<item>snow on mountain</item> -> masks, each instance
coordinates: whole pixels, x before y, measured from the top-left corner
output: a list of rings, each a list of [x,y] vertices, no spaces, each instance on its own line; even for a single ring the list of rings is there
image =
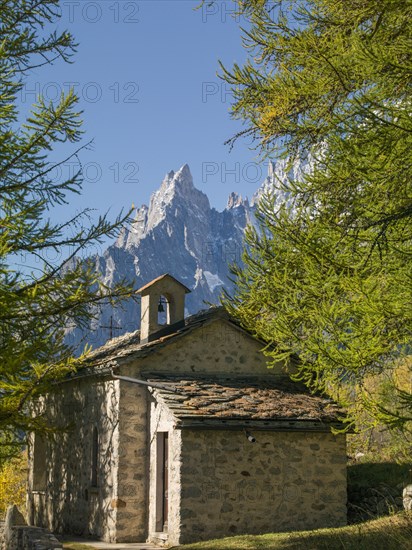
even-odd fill
[[[208,271],[204,271],[203,274],[211,291],[214,291],[214,289],[220,286],[224,286],[225,283],[218,277],[219,276]]]
[[[269,164],[268,176],[253,197],[251,203],[236,193],[230,194],[226,208],[220,212],[210,206],[208,197],[194,186],[193,179],[187,163],[179,171],[167,173],[158,190],[152,195],[149,206],[143,205],[137,209],[134,221],[130,227],[123,229],[116,241],[100,256],[95,257],[96,268],[105,284],[111,285],[123,278],[133,281],[136,289],[163,273],[169,272],[193,291],[187,295],[186,314],[192,314],[205,307],[205,303],[217,303],[223,287],[230,292],[233,284],[229,280],[229,264],[240,263],[246,226],[253,221],[257,203],[264,193],[275,193],[276,203],[289,201],[288,193],[278,189],[278,181],[285,182],[288,176],[299,177],[301,173],[300,163],[293,166],[292,173],[286,171],[286,163],[281,162]],[[94,347],[101,345],[111,337],[135,330],[140,326],[140,306],[138,301],[128,300],[123,306],[113,309],[108,306],[103,307],[98,318],[91,323],[89,331],[85,332],[76,327],[67,333],[67,342],[76,346],[85,340]]]
[[[268,175],[262,184],[253,196],[251,202],[251,207],[256,206],[262,196],[268,194],[274,196],[275,202],[275,206],[279,206],[286,203],[287,207],[292,207],[291,201],[290,192],[284,189],[284,186],[287,190],[288,182],[291,180],[297,181],[302,179],[303,171],[307,170],[307,164],[297,160],[289,167],[289,161],[283,159],[276,162],[269,161],[268,168]]]

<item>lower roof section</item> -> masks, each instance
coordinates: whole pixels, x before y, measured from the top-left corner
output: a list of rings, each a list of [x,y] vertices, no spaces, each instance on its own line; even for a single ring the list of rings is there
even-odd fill
[[[231,377],[219,376],[209,377],[186,375],[154,375],[146,374],[149,385],[153,383],[152,392],[154,397],[168,408],[176,419],[176,427],[185,427],[207,429],[240,429],[248,427],[265,430],[303,430],[330,431],[330,427],[341,428],[345,412],[335,403],[324,396],[310,394],[304,385],[291,381],[288,376]]]

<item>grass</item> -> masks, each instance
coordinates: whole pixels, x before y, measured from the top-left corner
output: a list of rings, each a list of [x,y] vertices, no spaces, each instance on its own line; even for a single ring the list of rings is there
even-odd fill
[[[401,513],[393,516],[384,517],[360,524],[343,527],[301,532],[238,536],[179,546],[181,550],[301,550],[410,550],[412,546],[412,515],[407,513]]]

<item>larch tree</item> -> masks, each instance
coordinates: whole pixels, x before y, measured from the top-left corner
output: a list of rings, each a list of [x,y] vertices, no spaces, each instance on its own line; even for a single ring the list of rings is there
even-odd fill
[[[245,65],[222,69],[221,76],[233,89],[232,115],[244,122],[244,130],[232,140],[251,135],[262,157],[281,157],[306,163],[306,170],[300,181],[290,181],[284,186],[291,196],[288,205],[276,208],[272,196],[266,196],[259,205],[258,226],[247,230],[243,268],[234,266],[235,292],[224,299],[224,304],[243,325],[275,347],[266,349],[270,362],[299,360],[297,376],[314,391],[325,391],[349,407],[349,424],[366,411],[369,418],[393,427],[405,427],[412,419],[411,384],[397,384],[396,368],[412,350],[412,129],[411,106],[412,46],[412,2],[400,0],[321,0],[287,1],[240,0],[237,5],[245,18],[244,45],[250,53]],[[390,402],[377,392],[373,382],[384,375],[391,389]]]
[[[70,219],[54,223],[49,217],[54,206],[67,204],[70,194],[80,192],[82,185],[81,168],[66,181],[55,181],[56,168],[71,158],[75,161],[82,146],[81,122],[75,94],[71,91],[55,102],[46,102],[40,95],[28,114],[22,112],[19,96],[32,69],[60,60],[69,62],[77,46],[69,32],[58,33],[53,29],[59,16],[58,0],[1,0],[0,5],[0,386],[0,431],[3,451],[7,454],[28,430],[48,430],[44,418],[32,417],[27,406],[29,401],[52,387],[53,383],[81,365],[84,357],[74,358],[71,350],[64,342],[65,328],[73,323],[80,326],[88,323],[98,304],[107,301],[114,303],[131,294],[132,288],[124,280],[112,289],[105,287],[98,279],[91,262],[75,260],[79,253],[92,243],[99,242],[105,237],[114,235],[129,216],[121,214],[111,222],[105,214],[93,221],[87,209]],[[50,156],[58,145],[60,151],[66,147],[71,149],[60,161],[51,161]],[[54,262],[47,261],[51,251],[63,260]]]

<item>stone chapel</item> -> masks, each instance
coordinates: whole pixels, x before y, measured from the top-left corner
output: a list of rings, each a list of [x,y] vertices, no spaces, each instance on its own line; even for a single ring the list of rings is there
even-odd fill
[[[28,499],[29,521],[55,532],[89,536],[109,542],[152,542],[173,545],[236,534],[299,530],[342,525],[346,523],[346,436],[332,430],[339,427],[342,411],[328,398],[311,394],[300,384],[292,382],[281,363],[269,370],[262,349],[265,345],[243,329],[220,308],[214,307],[184,319],[185,294],[190,290],[166,273],[141,288],[141,329],[114,339],[92,352],[87,366],[58,384],[55,390],[34,404],[35,414],[45,414],[63,430],[52,437],[32,436],[29,448],[30,465]],[[159,309],[166,309],[166,324],[159,324]]]

